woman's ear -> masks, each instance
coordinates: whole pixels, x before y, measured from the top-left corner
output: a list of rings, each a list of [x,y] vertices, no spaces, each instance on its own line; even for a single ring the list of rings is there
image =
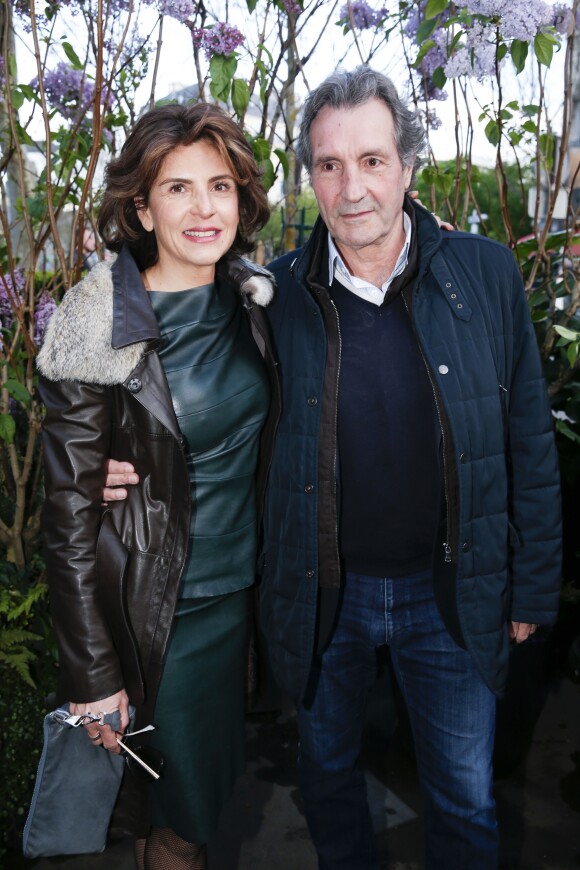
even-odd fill
[[[135,208],[140,221],[144,229],[149,232],[153,231],[153,223],[148,209],[145,204],[143,197],[135,197],[134,202]]]

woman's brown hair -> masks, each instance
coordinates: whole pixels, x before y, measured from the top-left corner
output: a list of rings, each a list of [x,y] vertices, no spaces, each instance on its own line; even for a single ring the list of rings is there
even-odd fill
[[[231,251],[237,254],[245,253],[254,248],[250,238],[265,225],[270,213],[266,194],[260,182],[260,173],[250,146],[238,124],[223,110],[216,105],[201,102],[190,106],[168,105],[153,108],[142,115],[127,138],[118,157],[108,164],[105,175],[106,184],[98,221],[99,232],[108,249],[118,252],[124,244],[129,247],[141,272],[157,263],[158,253],[155,233],[145,231],[138,217],[136,203],[147,205],[149,194],[165,159],[175,148],[203,140],[214,146],[232,173],[238,189],[240,222]]]

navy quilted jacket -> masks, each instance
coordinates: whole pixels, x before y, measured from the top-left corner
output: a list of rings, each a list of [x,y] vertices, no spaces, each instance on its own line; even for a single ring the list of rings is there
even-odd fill
[[[470,650],[487,685],[499,695],[505,685],[508,659],[507,620],[548,625],[555,620],[559,598],[561,535],[559,480],[552,422],[539,353],[519,272],[511,252],[504,246],[474,234],[441,232],[432,217],[416,204],[420,264],[418,276],[406,299],[433,387],[443,434],[446,508],[434,547],[434,576],[437,601],[447,627],[458,642]],[[326,230],[320,220],[305,248],[272,263],[280,292],[268,310],[279,360],[284,405],[271,466],[265,510],[260,592],[261,624],[267,638],[272,666],[280,686],[297,702],[303,697],[315,648],[320,590],[340,585],[336,464],[336,402],[340,365],[340,332],[336,312],[321,278],[326,248]]]

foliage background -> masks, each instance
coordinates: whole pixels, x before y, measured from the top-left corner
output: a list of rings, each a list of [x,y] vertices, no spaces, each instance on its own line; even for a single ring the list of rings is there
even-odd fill
[[[39,443],[42,409],[37,397],[34,361],[47,320],[63,294],[95,260],[106,256],[94,232],[104,163],[117,152],[141,108],[167,97],[158,73],[172,49],[171,27],[180,27],[190,43],[190,54],[178,76],[189,84],[175,99],[206,99],[224,104],[243,126],[260,164],[273,207],[273,217],[261,236],[258,254],[266,259],[292,247],[316,218],[315,202],[293,153],[301,104],[309,89],[339,64],[369,62],[392,75],[422,116],[430,146],[418,185],[423,202],[460,228],[475,229],[510,245],[521,268],[540,345],[554,411],[563,474],[566,533],[564,573],[568,589],[578,585],[579,554],[577,540],[580,463],[580,320],[580,65],[578,0],[552,4],[539,0],[398,0],[385,6],[363,0],[207,0],[0,0],[0,563],[0,673],[4,686],[1,746],[8,775],[0,802],[1,853],[17,845],[38,757],[41,712],[55,679],[56,657],[48,611],[39,536],[42,483]]]

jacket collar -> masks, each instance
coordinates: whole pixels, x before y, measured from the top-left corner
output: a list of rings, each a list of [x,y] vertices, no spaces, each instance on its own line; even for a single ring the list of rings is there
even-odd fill
[[[160,339],[158,324],[136,263],[127,247],[123,247],[113,264],[111,270],[113,285],[113,320],[111,344],[113,348],[118,349],[139,342]]]
[[[292,266],[296,278],[305,282],[311,286],[328,287],[327,263],[328,259],[328,231],[320,215],[317,219],[311,235],[306,245],[299,253]],[[405,196],[405,208],[408,213],[414,215],[413,228],[418,236],[415,241],[418,246],[418,272],[419,276],[425,273],[433,257],[439,248],[441,241],[441,232],[433,215],[422,206],[418,204],[411,197]]]

